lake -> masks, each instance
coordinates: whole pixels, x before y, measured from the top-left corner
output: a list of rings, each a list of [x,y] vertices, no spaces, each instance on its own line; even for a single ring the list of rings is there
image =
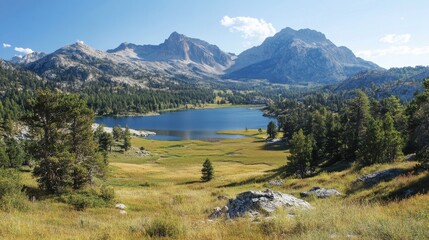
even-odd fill
[[[128,126],[129,128],[138,130],[141,129],[156,132],[156,135],[149,136],[148,139],[165,140],[179,140],[202,139],[237,138],[244,137],[241,135],[218,134],[217,131],[224,130],[242,130],[246,128],[253,129],[261,128],[266,129],[268,122],[276,119],[264,116],[260,109],[239,107],[241,108],[226,108],[204,109],[198,109],[170,112],[166,112],[156,116],[138,116],[116,117],[106,117],[96,118],[95,122],[101,124],[111,127],[118,125],[122,127]]]

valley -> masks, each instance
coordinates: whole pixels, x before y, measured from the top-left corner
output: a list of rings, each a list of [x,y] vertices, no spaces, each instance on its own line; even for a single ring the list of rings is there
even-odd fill
[[[282,148],[265,148],[264,134],[258,134],[256,130],[233,132],[248,135],[249,138],[224,140],[213,142],[195,141],[159,141],[136,138],[132,140],[133,149],[124,154],[112,152],[110,159],[111,166],[106,180],[116,191],[116,201],[123,203],[127,206],[127,215],[120,215],[114,207],[93,208],[83,211],[75,211],[70,205],[41,197],[27,211],[1,215],[0,234],[1,238],[50,239],[53,235],[57,239],[88,239],[99,238],[116,239],[147,238],[145,231],[154,220],[163,220],[174,229],[178,229],[173,238],[184,239],[194,238],[201,239],[274,239],[278,238],[301,239],[326,239],[335,236],[342,239],[352,236],[359,239],[424,239],[428,237],[427,228],[429,220],[425,214],[429,211],[427,203],[428,194],[420,195],[401,201],[389,201],[383,200],[393,189],[406,188],[416,184],[427,184],[427,177],[423,174],[416,175],[410,174],[399,177],[392,181],[380,183],[370,188],[353,189],[351,184],[358,176],[382,169],[399,168],[409,172],[415,162],[404,162],[376,165],[359,170],[325,171],[317,176],[304,179],[285,179],[281,186],[270,185],[267,179],[278,179],[282,176],[280,170],[287,163],[286,156],[290,153]],[[293,211],[293,217],[288,217],[290,213],[281,211],[275,213],[276,218],[273,223],[263,218],[253,221],[245,218],[232,221],[217,220],[213,221],[206,219],[214,207],[225,205],[228,201],[217,197],[225,195],[233,199],[238,193],[252,189],[263,189],[267,188],[299,196],[300,192],[308,190],[315,186],[338,189],[344,195],[328,199],[306,198],[315,209],[304,211]],[[215,171],[215,180],[205,183],[200,181],[200,167],[205,158],[212,160]],[[27,172],[23,177],[25,185],[34,188],[38,186]],[[151,156],[140,156],[135,152],[142,146],[151,153]]]
[[[0,9],[0,201],[0,239],[89,239],[93,240],[140,239],[238,239],[300,239],[429,240],[429,34],[426,21],[429,2],[392,1],[387,4],[374,1],[223,1],[172,1],[92,0],[58,1],[4,0]]]

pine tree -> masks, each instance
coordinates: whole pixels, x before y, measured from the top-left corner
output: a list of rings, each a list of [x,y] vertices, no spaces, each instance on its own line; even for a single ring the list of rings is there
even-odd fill
[[[370,118],[370,105],[369,100],[366,94],[363,91],[359,90],[357,92],[357,97],[355,98],[348,104],[345,115],[345,124],[346,128],[344,132],[344,138],[346,146],[348,146],[345,157],[352,161],[357,160],[357,155],[356,155],[364,140],[366,132]]]
[[[31,105],[31,113],[26,118],[32,137],[35,142],[34,156],[37,161],[37,165],[32,173],[38,178],[39,186],[46,191],[58,193],[70,187],[77,189],[81,188],[88,183],[92,184],[96,176],[103,176],[106,165],[101,156],[97,151],[97,145],[94,141],[92,126],[94,115],[92,111],[87,106],[84,100],[73,94],[65,94],[46,90],[39,91],[35,100]]]
[[[127,151],[131,148],[131,134],[129,129],[128,126],[127,126],[124,132],[123,137],[124,141],[123,146],[124,150]]]
[[[313,143],[311,137],[305,136],[301,128],[298,132],[294,133],[290,142],[290,156],[288,157],[289,161],[288,166],[289,170],[297,174],[302,178],[306,176],[309,169],[312,158],[312,151]]]
[[[277,134],[277,126],[275,122],[274,121],[270,121],[267,126],[267,133],[271,139],[275,138]]]
[[[421,94],[417,95],[416,97],[410,105],[407,111],[409,114],[409,133],[408,152],[417,152],[417,159],[421,162],[421,166],[425,168],[429,168],[428,163],[429,165],[429,108],[429,77],[424,83],[425,91]]]
[[[210,160],[207,158],[203,164],[203,166],[202,171],[201,169],[202,175],[201,180],[205,182],[212,180],[214,176],[214,170]]]
[[[326,109],[324,108],[323,107],[321,111],[315,111],[311,116],[311,135],[314,139],[313,144],[314,142],[312,157],[313,155],[313,158],[311,162],[311,166],[314,167],[316,166],[322,161],[326,146],[326,136],[327,132],[326,125]]]
[[[114,126],[112,130],[113,138],[116,141],[118,141],[123,138],[123,134],[124,134],[122,129],[118,126]]]
[[[102,132],[104,133],[100,134],[98,141],[99,145],[99,149],[102,151],[111,151],[111,150],[113,143],[113,139],[112,134],[106,132]]]
[[[25,153],[21,145],[13,138],[10,138],[5,141],[6,143],[6,152],[8,156],[9,162],[9,167],[15,168],[19,168],[23,163],[24,161]]]
[[[6,148],[4,144],[0,142],[0,168],[9,168],[10,166],[10,162],[8,154],[6,152]]]
[[[356,152],[357,161],[363,166],[371,165],[372,164],[382,162],[384,150],[383,145],[384,133],[382,130],[382,124],[379,120],[371,118],[369,121],[365,134],[359,144],[358,148]]]
[[[337,114],[331,114],[333,113],[327,115],[326,130],[326,137],[325,144],[326,142],[325,149],[323,159],[331,164],[339,161],[343,159],[343,152],[344,148],[342,134],[342,127]]]
[[[395,129],[394,125],[394,121],[390,113],[387,113],[385,117],[384,116],[383,127],[384,134],[383,145],[383,158],[382,162],[391,162],[398,158],[398,156],[400,156],[402,152],[402,147],[403,143],[401,133]]]

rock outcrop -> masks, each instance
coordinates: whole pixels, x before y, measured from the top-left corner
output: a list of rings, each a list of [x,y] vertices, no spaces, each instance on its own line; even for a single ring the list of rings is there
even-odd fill
[[[396,168],[385,170],[375,172],[361,176],[355,181],[354,180],[353,185],[355,185],[361,183],[365,184],[367,186],[371,186],[376,184],[382,181],[388,181],[394,178],[403,174],[404,170]]]
[[[313,187],[313,188],[306,192],[301,192],[300,195],[302,197],[317,196],[315,197],[322,198],[328,198],[328,197],[341,195],[341,194],[338,190],[334,189],[328,189],[317,187]]]
[[[297,208],[308,209],[312,206],[307,202],[303,200],[297,198],[291,195],[278,192],[274,192],[268,189],[264,191],[249,191],[241,193],[237,195],[236,199],[231,199],[225,207],[221,208],[216,208],[214,212],[210,216],[210,218],[216,218],[222,216],[223,212],[229,218],[233,218],[242,217],[247,215],[253,217],[268,215],[274,211],[279,208]]]

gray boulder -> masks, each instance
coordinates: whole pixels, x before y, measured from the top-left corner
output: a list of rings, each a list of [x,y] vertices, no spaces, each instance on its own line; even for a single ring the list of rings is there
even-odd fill
[[[370,186],[374,185],[382,181],[388,181],[394,178],[403,174],[404,170],[402,169],[394,168],[392,169],[384,170],[375,172],[361,176],[356,180],[353,182],[353,186],[354,185],[361,183],[366,184],[364,185]]]
[[[313,188],[306,192],[301,192],[300,195],[302,197],[306,197],[314,195],[315,196],[319,198],[327,198],[333,196],[341,195],[341,194],[338,190],[334,189],[328,189],[317,187],[313,187]]]
[[[268,215],[276,210],[276,209],[281,207],[286,208],[292,208],[296,207],[299,208],[308,209],[312,206],[307,202],[303,200],[297,198],[291,195],[278,192],[274,192],[268,189],[264,191],[249,191],[238,194],[236,198],[229,201],[227,205],[228,209],[227,216],[231,218],[242,217],[247,214],[251,217],[255,217],[261,215]]]

